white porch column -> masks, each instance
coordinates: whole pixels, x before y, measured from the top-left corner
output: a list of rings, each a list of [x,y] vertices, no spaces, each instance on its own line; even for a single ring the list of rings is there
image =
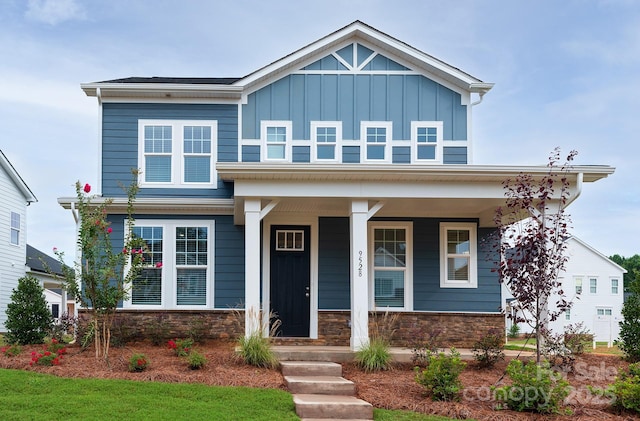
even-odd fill
[[[350,345],[352,350],[357,350],[368,344],[369,340],[368,327],[368,311],[369,303],[368,272],[367,225],[369,208],[367,200],[353,200],[351,208],[350,223],[351,263],[350,265],[351,271],[350,281],[351,279],[351,336]]]
[[[260,234],[261,208],[261,203],[260,199],[246,199],[244,208],[245,218],[245,336],[249,336],[259,331],[260,327]]]

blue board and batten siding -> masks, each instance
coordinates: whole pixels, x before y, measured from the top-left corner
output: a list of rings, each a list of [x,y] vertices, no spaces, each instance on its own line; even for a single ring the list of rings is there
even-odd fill
[[[439,223],[445,220],[427,218],[410,219],[413,223],[413,303],[414,311],[475,312],[496,313],[500,311],[500,285],[496,274],[491,272],[492,261],[486,253],[490,253],[482,244],[482,239],[487,237],[495,230],[478,228],[478,288],[440,288]],[[349,218],[319,218],[319,246],[318,259],[319,265],[318,284],[319,310],[346,310],[350,309],[349,252]]]
[[[102,108],[102,193],[106,196],[116,197],[125,195],[120,185],[128,185],[131,181],[131,170],[142,166],[138,161],[138,119],[192,120],[216,120],[218,127],[216,162],[238,162],[238,106],[233,104],[160,104],[138,103],[103,103]],[[218,182],[217,189],[205,189],[145,188],[141,190],[138,196],[167,197],[231,197],[233,193],[232,183]]]
[[[244,286],[245,270],[244,226],[233,225],[233,216],[218,216],[144,215],[135,215],[135,219],[148,221],[156,219],[195,221],[193,220],[215,221],[214,245],[212,249],[214,256],[213,282],[214,288],[214,308],[221,309],[240,308],[244,302],[245,290]],[[108,219],[113,230],[111,236],[114,253],[119,253],[122,249],[124,241],[124,215],[109,215]]]

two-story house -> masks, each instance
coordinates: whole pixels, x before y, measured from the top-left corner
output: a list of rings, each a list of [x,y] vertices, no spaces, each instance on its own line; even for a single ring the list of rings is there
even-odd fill
[[[450,345],[467,346],[493,326],[504,328],[500,287],[488,253],[479,243],[494,230],[492,219],[496,208],[505,201],[501,181],[522,171],[544,175],[548,168],[473,165],[472,111],[493,86],[363,23],[356,21],[242,78],[193,78],[137,77],[82,84],[85,93],[98,99],[101,118],[101,194],[121,206],[126,200],[119,184],[128,184],[132,167],[141,169],[135,232],[148,242],[150,264],[162,261],[162,267],[149,266],[121,308],[129,323],[142,323],[148,315],[161,312],[179,325],[195,314],[208,319],[214,334],[249,334],[258,328],[253,314],[274,312],[281,321],[279,336],[320,344],[350,344],[354,349],[369,341],[368,321],[372,312],[398,311],[401,321],[395,341],[406,342],[418,332],[438,328]],[[576,196],[584,182],[594,182],[614,172],[609,166],[573,167],[569,176]],[[123,206],[110,215],[115,240],[122,241],[124,232]],[[244,332],[232,331],[231,308],[245,308]],[[60,199],[68,209],[74,199]]]
[[[25,263],[26,259],[27,227],[26,221],[27,215],[27,206],[38,200],[3,152],[0,149],[0,332],[6,331],[5,327],[7,306],[11,301],[12,292],[18,286],[18,280],[26,274]]]

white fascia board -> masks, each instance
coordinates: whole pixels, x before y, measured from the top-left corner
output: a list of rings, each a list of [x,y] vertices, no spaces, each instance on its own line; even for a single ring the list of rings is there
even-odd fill
[[[180,98],[201,98],[208,99],[212,98],[233,99],[240,99],[243,89],[241,86],[214,84],[192,84],[186,83],[182,84],[172,83],[107,83],[96,82],[94,83],[84,83],[80,85],[87,96],[98,96],[99,89],[101,99],[104,100],[110,96],[126,98],[134,98],[142,96],[151,96],[169,98],[175,97]]]
[[[23,195],[27,203],[37,202],[37,199],[31,190],[8,159],[0,149],[0,166],[4,169],[6,173]]]
[[[193,214],[224,215],[233,215],[234,209],[235,199],[195,198],[137,198],[134,202],[134,208],[136,213],[168,214],[172,213]],[[112,200],[111,204],[107,206],[107,210],[111,213],[121,213],[126,212],[127,204],[127,197],[109,198],[96,196],[91,199],[91,203],[95,205],[100,205],[107,200]],[[61,197],[57,199],[59,204],[65,209],[71,209],[73,204],[77,203],[77,197]]]

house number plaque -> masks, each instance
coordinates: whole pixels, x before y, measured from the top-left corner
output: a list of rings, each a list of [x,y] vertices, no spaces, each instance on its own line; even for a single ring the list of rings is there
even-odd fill
[[[360,279],[363,275],[363,251],[361,250],[359,251],[358,264],[358,277],[360,277]]]

